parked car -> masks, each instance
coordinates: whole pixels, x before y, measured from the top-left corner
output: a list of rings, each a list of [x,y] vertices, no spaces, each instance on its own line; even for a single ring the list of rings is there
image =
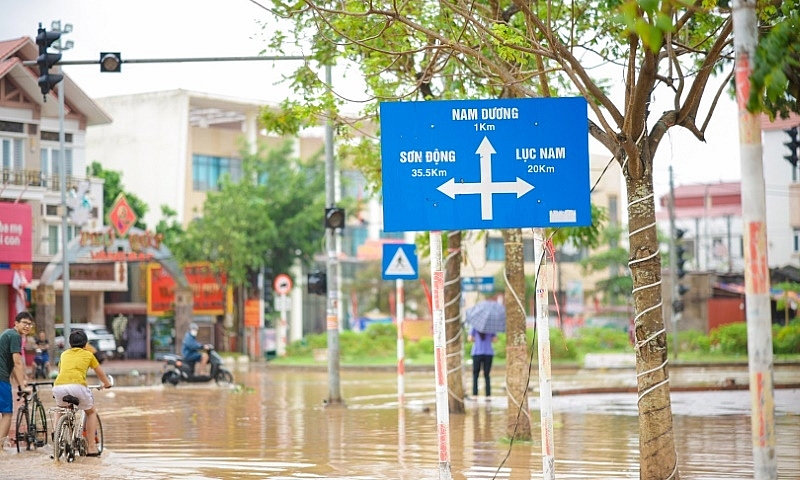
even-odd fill
[[[120,353],[118,349],[114,335],[107,330],[105,326],[96,324],[82,323],[70,323],[70,331],[78,330],[82,330],[86,333],[89,344],[95,349],[95,355],[101,363],[108,358],[113,358]],[[61,353],[69,346],[65,343],[63,334],[64,328],[63,324],[56,324],[55,327],[56,336],[55,340],[56,352],[56,363],[58,363]]]

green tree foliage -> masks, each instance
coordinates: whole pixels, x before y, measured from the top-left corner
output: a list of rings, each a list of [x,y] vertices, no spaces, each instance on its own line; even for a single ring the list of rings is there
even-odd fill
[[[760,11],[761,24],[760,28],[761,34],[755,55],[753,71],[751,77],[751,88],[748,109],[767,113],[773,119],[777,117],[788,118],[790,113],[800,113],[800,1],[791,0],[780,2],[768,2]]]
[[[168,237],[168,246],[179,252],[184,261],[207,260],[226,273],[234,284],[246,284],[248,273],[265,266],[277,273],[288,272],[297,257],[307,266],[311,263],[314,253],[319,251],[324,235],[325,180],[323,163],[317,157],[305,162],[292,158],[292,145],[288,142],[280,147],[269,151],[260,150],[254,154],[243,152],[242,168],[243,172],[242,181],[236,182],[224,177],[219,191],[209,193],[203,207],[202,217],[190,223],[184,234]],[[168,220],[162,226],[165,232],[171,232]]]
[[[299,98],[285,103],[280,115],[263,115],[268,127],[279,130],[317,122],[319,115],[333,115],[337,124],[349,121],[335,113],[339,102],[314,68],[346,59],[360,71],[372,99],[389,100],[468,98],[517,98],[580,95],[590,100],[589,133],[613,155],[626,180],[629,223],[629,263],[634,281],[632,295],[636,318],[638,388],[642,398],[638,403],[640,418],[640,477],[649,479],[676,478],[677,466],[669,394],[666,337],[660,303],[661,261],[657,236],[653,190],[653,158],[669,128],[682,127],[702,141],[716,102],[731,77],[732,21],[729,11],[718,9],[714,1],[687,3],[665,0],[639,0],[522,2],[518,0],[461,2],[419,1],[414,2],[317,0],[286,1],[273,0],[273,13],[289,20],[291,33],[278,32],[272,47],[279,52],[287,47],[287,39],[296,39],[310,55],[308,62],[290,78]],[[365,174],[372,174],[377,182],[380,170],[375,141],[363,137],[361,153]],[[366,102],[363,115],[375,119],[379,113],[378,101]],[[721,74],[718,88],[713,87],[715,73]],[[664,107],[652,105],[658,99]]]
[[[143,220],[144,216],[149,209],[148,205],[133,193],[125,191],[122,181],[122,173],[117,171],[109,170],[105,170],[99,162],[93,162],[87,168],[87,175],[94,177],[100,178],[104,180],[103,191],[104,200],[103,209],[105,215],[104,224],[112,224],[107,218],[115,201],[120,193],[124,194],[128,203],[137,216],[137,220],[134,226],[145,231],[147,227]]]
[[[356,293],[359,307],[359,315],[363,315],[375,310],[386,314],[393,310],[390,304],[390,299],[395,295],[396,287],[395,281],[388,281],[382,280],[382,265],[380,261],[365,263],[356,273],[352,283],[347,286],[349,290]],[[419,280],[408,280],[404,282],[405,310],[406,316],[416,315],[423,318],[430,318],[430,310],[428,306],[428,298]],[[425,281],[430,278],[430,271],[425,265],[419,265],[419,277]]]
[[[596,290],[603,293],[603,302],[609,305],[624,305],[628,304],[633,284],[627,265],[629,257],[628,251],[620,245],[620,239],[623,232],[619,226],[609,225],[602,231],[603,244],[608,247],[580,261],[584,272],[589,273],[603,271],[609,272],[609,277],[596,282]]]

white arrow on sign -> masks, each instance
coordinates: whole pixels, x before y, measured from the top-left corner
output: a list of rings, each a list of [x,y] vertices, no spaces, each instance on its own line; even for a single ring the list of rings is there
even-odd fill
[[[441,192],[454,200],[456,195],[467,194],[481,194],[481,220],[492,220],[493,216],[492,207],[492,194],[515,193],[518,199],[535,187],[518,177],[512,182],[492,182],[491,164],[492,156],[496,152],[487,137],[484,138],[476,151],[480,156],[480,183],[456,183],[455,178],[452,178],[437,188]]]

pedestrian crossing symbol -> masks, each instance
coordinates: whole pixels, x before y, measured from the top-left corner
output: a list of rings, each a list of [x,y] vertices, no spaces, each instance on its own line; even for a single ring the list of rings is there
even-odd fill
[[[383,257],[382,268],[383,274],[382,278],[386,280],[401,279],[414,279],[418,278],[418,262],[416,254],[416,246],[413,244],[383,244]]]

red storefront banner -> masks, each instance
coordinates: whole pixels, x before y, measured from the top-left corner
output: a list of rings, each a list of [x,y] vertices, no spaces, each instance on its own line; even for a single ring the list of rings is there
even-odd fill
[[[193,313],[197,315],[223,315],[225,311],[225,293],[227,285],[226,274],[214,272],[207,262],[186,264],[183,270],[193,294]],[[176,282],[161,265],[152,263],[148,265],[147,286],[147,315],[160,316],[166,315],[174,310],[175,292]]]
[[[0,284],[12,285],[14,278],[15,270],[24,277],[26,281],[30,281],[32,273],[32,210],[30,204],[24,203],[16,203],[0,202]]]

